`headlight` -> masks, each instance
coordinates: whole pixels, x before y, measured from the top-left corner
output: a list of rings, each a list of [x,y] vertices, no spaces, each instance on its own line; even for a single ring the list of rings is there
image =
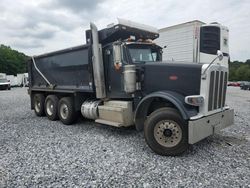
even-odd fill
[[[191,96],[186,96],[185,99],[185,103],[189,104],[190,105],[197,106],[201,106],[204,102],[204,97],[199,95],[193,95]]]

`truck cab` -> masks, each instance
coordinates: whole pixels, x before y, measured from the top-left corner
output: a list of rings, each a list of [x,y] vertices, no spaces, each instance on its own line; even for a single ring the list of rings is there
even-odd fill
[[[31,107],[39,117],[45,115],[52,121],[60,119],[62,123],[68,125],[75,122],[80,112],[85,119],[91,119],[98,123],[118,127],[134,126],[139,131],[144,131],[145,139],[149,147],[155,152],[161,155],[178,155],[186,151],[189,144],[193,144],[217,132],[233,123],[233,111],[225,104],[228,73],[228,68],[213,61],[224,58],[221,52],[210,64],[178,63],[171,63],[167,61],[162,61],[162,48],[151,41],[159,37],[158,30],[152,27],[125,20],[119,19],[117,24],[98,31],[96,24],[90,23],[90,30],[86,30],[86,45],[72,48],[32,57],[29,63],[29,92],[31,99]]]
[[[126,97],[131,98],[131,95],[127,95],[124,89],[123,76],[124,66],[130,65],[135,67],[136,70],[142,70],[145,64],[157,62],[161,61],[162,48],[158,46],[150,41],[141,42],[125,41],[123,42],[115,42],[108,45],[104,48],[104,52],[103,56],[105,73],[107,92],[107,96],[110,98],[117,98]],[[127,40],[131,40],[130,38]],[[142,76],[140,73],[140,77]]]

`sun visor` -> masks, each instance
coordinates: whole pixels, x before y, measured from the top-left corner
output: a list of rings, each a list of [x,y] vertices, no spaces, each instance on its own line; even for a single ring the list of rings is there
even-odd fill
[[[142,39],[149,39],[153,40],[159,37],[158,29],[153,27],[138,23],[127,20],[121,19],[118,18],[118,24],[110,24],[107,28],[103,29],[98,32],[99,36],[99,41],[102,45],[119,40],[123,40],[127,39],[131,36],[135,36],[135,40]],[[89,32],[86,32],[87,42],[88,44],[88,38],[90,38],[91,37]]]

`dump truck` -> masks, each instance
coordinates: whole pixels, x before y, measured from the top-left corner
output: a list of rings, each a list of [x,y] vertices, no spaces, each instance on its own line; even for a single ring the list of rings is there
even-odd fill
[[[66,125],[74,124],[80,114],[87,119],[91,119],[98,123],[111,126],[122,127],[135,126],[136,130],[144,132],[146,142],[153,151],[161,155],[179,155],[186,151],[189,145],[197,142],[227,127],[233,123],[234,113],[225,103],[228,75],[228,68],[213,61],[209,64],[179,63],[162,62],[162,48],[151,41],[159,37],[158,30],[153,27],[122,19],[118,19],[118,24],[111,24],[99,31],[94,23],[90,23],[90,29],[86,30],[86,44],[62,50],[31,57],[28,63],[29,77],[29,91],[31,102],[31,107],[37,116],[47,116],[51,121],[59,120]],[[220,51],[215,59],[223,59],[223,54]]]
[[[186,62],[197,63],[209,63],[215,58],[217,54],[217,50],[223,51],[224,59],[219,63],[225,65],[223,66],[228,66],[229,57],[229,29],[225,26],[217,22],[213,22],[208,24],[199,20],[196,20],[166,27],[159,29],[160,36],[155,41],[158,45],[163,47],[163,60],[168,60],[175,63],[179,61],[186,63]],[[218,58],[216,61],[219,62]]]

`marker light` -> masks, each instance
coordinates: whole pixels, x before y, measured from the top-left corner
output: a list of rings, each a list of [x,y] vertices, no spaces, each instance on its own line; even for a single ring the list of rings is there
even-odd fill
[[[201,106],[204,102],[204,97],[199,95],[194,95],[190,96],[186,96],[185,99],[185,103],[186,103],[193,106]]]

